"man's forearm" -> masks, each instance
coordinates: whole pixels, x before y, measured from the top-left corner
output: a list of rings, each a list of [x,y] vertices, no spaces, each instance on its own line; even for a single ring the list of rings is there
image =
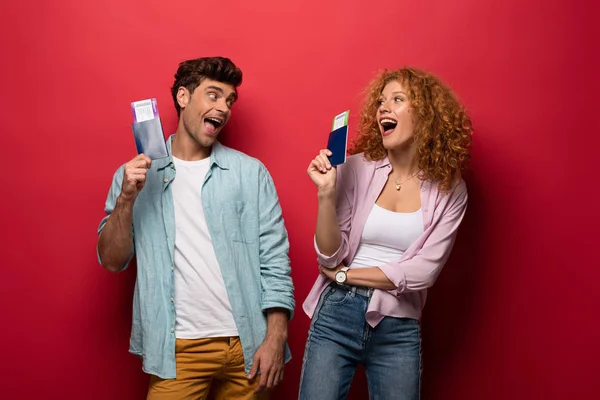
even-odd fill
[[[288,333],[288,311],[282,308],[273,308],[267,310],[267,329],[266,340],[277,340],[283,342],[287,341]]]
[[[133,204],[134,200],[129,200],[119,197],[113,210],[98,239],[98,250],[103,267],[112,272],[117,272],[123,269],[129,258],[133,250],[132,218],[133,212]]]

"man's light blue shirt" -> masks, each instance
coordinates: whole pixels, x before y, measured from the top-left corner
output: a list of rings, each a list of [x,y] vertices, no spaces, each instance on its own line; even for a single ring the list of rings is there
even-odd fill
[[[289,243],[276,190],[272,178],[264,165],[254,158],[215,142],[210,155],[210,166],[202,187],[202,204],[214,249],[222,274],[243,350],[246,375],[250,371],[254,354],[264,340],[267,326],[266,310],[273,308],[285,308],[292,318],[295,305],[289,257]],[[175,328],[176,314],[174,306],[174,253],[176,225],[171,184],[177,176],[171,153],[172,134],[167,143],[169,157],[152,161],[143,190],[138,195],[133,208],[133,226],[134,248],[137,264],[137,276],[134,293],[132,330],[129,351],[143,358],[143,371],[167,379],[176,377],[175,352]],[[116,204],[122,185],[124,165],[115,172],[105,206],[106,215],[97,227],[100,234]],[[285,349],[285,362],[292,358],[287,343]]]

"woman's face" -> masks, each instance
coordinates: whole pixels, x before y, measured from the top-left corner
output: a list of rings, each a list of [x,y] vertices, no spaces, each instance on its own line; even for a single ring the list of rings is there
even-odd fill
[[[399,81],[390,81],[384,88],[379,99],[379,105],[376,116],[382,137],[384,149],[391,150],[403,147],[409,147],[413,142],[414,136],[413,127],[413,123],[407,91]]]

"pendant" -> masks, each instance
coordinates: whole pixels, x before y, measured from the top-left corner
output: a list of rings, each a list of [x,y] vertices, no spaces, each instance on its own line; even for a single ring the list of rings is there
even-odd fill
[[[398,192],[401,188],[401,185],[399,184],[395,184],[395,187]]]

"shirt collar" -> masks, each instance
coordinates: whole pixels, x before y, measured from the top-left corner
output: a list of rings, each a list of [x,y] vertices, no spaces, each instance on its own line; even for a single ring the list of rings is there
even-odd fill
[[[390,170],[388,173],[388,175],[391,171],[391,163],[390,162],[388,156],[385,156],[384,158],[375,162],[375,170],[379,170],[383,168],[388,167],[390,168]],[[428,183],[430,182],[419,179],[419,185],[422,189],[423,188],[425,184],[430,184]]]
[[[385,158],[376,161],[375,164],[375,168],[378,169],[385,167],[390,166],[390,162],[388,156],[383,157]]]
[[[216,141],[213,143],[211,151],[210,160],[211,168],[213,164],[220,168],[225,170],[229,169],[226,148],[220,142]],[[153,164],[155,164],[158,170],[163,169],[171,165],[173,161],[172,148],[172,142],[175,137],[175,134],[171,134],[166,143],[168,156],[157,160],[153,160]]]

